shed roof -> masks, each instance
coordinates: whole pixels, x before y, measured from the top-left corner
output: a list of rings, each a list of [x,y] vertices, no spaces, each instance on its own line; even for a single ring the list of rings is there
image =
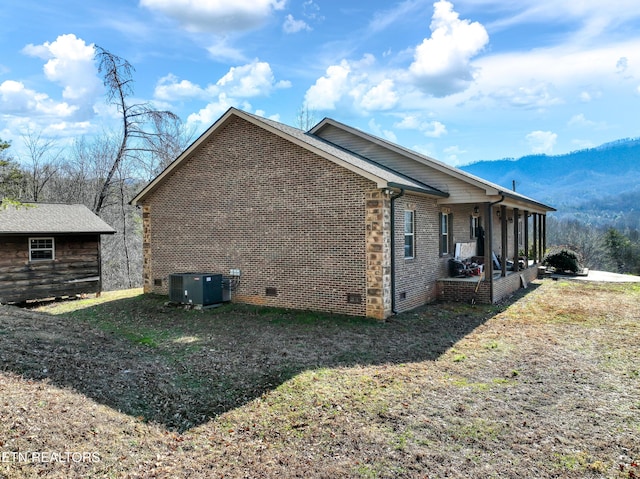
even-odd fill
[[[0,235],[17,234],[114,234],[115,230],[85,206],[81,204],[70,204],[24,203],[20,206],[8,205],[0,205]]]

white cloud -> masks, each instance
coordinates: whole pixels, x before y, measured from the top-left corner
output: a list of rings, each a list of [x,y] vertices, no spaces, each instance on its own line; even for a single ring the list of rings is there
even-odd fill
[[[251,106],[245,99],[249,98],[268,95],[277,89],[291,87],[290,81],[276,81],[269,63],[256,61],[244,65],[233,67],[215,83],[203,87],[188,80],[182,80],[171,74],[164,77],[157,84],[154,93],[154,98],[159,101],[166,102],[185,101],[203,99],[209,103],[197,112],[188,116],[187,125],[197,130],[202,130],[210,125],[230,107],[239,107],[250,112]],[[261,116],[265,115],[264,110],[258,110]]]
[[[640,40],[631,39],[621,42],[611,43],[579,48],[573,45],[563,44],[547,48],[540,48],[531,51],[502,53],[483,56],[474,63],[479,67],[475,83],[465,94],[476,102],[486,103],[490,107],[494,107],[497,101],[501,107],[508,107],[534,109],[545,109],[579,99],[582,102],[589,102],[602,97],[605,91],[612,91],[631,87],[623,85],[625,82],[640,78]],[[626,58],[624,76],[618,74],[619,60],[622,56]]]
[[[458,13],[453,10],[453,5],[445,0],[441,0],[434,4],[434,13],[430,27],[432,33],[430,38],[426,38],[416,49],[414,55],[414,61],[409,68],[414,83],[424,92],[438,97],[445,96],[464,90],[474,80],[474,68],[471,63],[471,59],[484,49],[489,40],[487,32],[480,23],[466,20],[460,20]]]
[[[345,59],[338,65],[334,65],[327,68],[326,75],[318,79],[307,91],[305,97],[305,103],[311,110],[331,110],[335,109],[338,102],[349,89],[348,78],[351,71],[351,66]]]
[[[623,73],[627,70],[628,66],[628,58],[624,57],[620,57],[622,58],[619,58],[616,64],[616,71],[619,73]]]
[[[604,34],[611,32],[617,33],[616,27],[626,22],[632,21],[640,17],[640,11],[637,0],[617,0],[613,2],[603,2],[599,0],[568,1],[546,0],[521,0],[507,4],[502,0],[473,0],[475,5],[479,6],[488,11],[501,9],[506,13],[488,25],[493,30],[503,29],[523,24],[531,24],[535,23],[546,24],[560,20],[565,24],[577,25],[577,29],[567,29],[567,40],[586,42],[590,39],[596,39],[601,44]]]
[[[320,7],[312,0],[308,0],[303,3],[303,14],[306,18],[311,20],[320,21],[324,20],[324,16],[320,15]]]
[[[28,44],[23,50],[25,54],[47,60],[43,68],[44,73],[47,79],[63,87],[62,97],[71,104],[79,120],[86,120],[94,114],[92,106],[101,92],[102,85],[98,77],[94,57],[95,52],[93,44],[87,45],[84,40],[78,38],[72,34],[60,35],[54,42],[46,42],[41,45]]]
[[[406,107],[406,99],[418,97],[422,102],[429,96],[443,97],[467,88],[473,79],[474,68],[471,64],[471,59],[484,48],[488,40],[488,36],[483,26],[476,22],[472,23],[466,20],[460,20],[451,3],[445,0],[434,3],[434,11],[431,24],[432,35],[414,50],[414,62],[405,68],[381,68],[372,54],[365,54],[360,62],[344,59],[337,65],[329,66],[326,71],[307,91],[305,99],[311,108],[318,110],[332,110],[340,106],[350,106],[363,113],[388,110],[399,106]],[[435,123],[427,130],[430,137],[443,134],[442,125]],[[378,16],[371,26],[373,30],[386,28],[389,23]],[[388,52],[382,55],[395,65],[405,61],[404,52],[392,59]],[[393,11],[395,16],[412,9],[405,6]],[[421,107],[409,100],[409,109]]]
[[[394,89],[395,86],[393,80],[389,79],[385,79],[380,83],[372,87],[365,93],[360,102],[360,104],[364,109],[369,111],[376,110],[387,110],[395,107],[398,102],[398,95]]]
[[[451,146],[444,149],[445,157],[445,161],[449,164],[455,166],[462,164],[462,160],[458,157],[466,152],[466,151],[457,146]]]
[[[602,130],[607,128],[607,122],[597,122],[586,118],[584,114],[580,113],[575,115],[571,117],[567,124],[568,126],[576,128],[582,128],[595,129]]]
[[[232,32],[251,30],[264,24],[273,11],[284,9],[285,0],[187,0],[140,0],[141,5],[153,11],[159,12],[175,20],[185,29],[192,32],[205,32],[222,35]]]
[[[239,107],[242,103],[242,108],[246,110],[250,110],[250,104],[239,102],[237,99],[229,98],[223,93],[219,95],[216,101],[210,103],[205,107],[201,109],[196,113],[189,115],[187,119],[187,126],[202,129],[203,127],[207,127],[217,120],[223,113],[231,107]]]
[[[229,39],[226,37],[215,37],[213,43],[206,48],[212,59],[222,62],[241,62],[247,60],[241,50],[228,44]]]
[[[343,59],[339,65],[333,65],[328,67],[324,76],[320,77],[307,91],[305,97],[305,103],[313,110],[334,110],[340,104],[347,107],[351,105],[361,112],[365,112],[388,110],[397,106],[400,100],[400,93],[396,87],[396,81],[383,71],[376,71],[376,59],[371,54],[365,54],[360,61],[350,61]]]
[[[48,95],[26,88],[23,83],[11,80],[8,80],[0,84],[0,101],[1,109],[4,114],[32,116],[67,118],[72,116],[76,112],[78,108],[65,102],[57,102],[51,99]]]
[[[173,74],[169,74],[158,81],[154,91],[154,97],[156,100],[169,101],[169,102],[183,99],[189,99],[201,97],[206,97],[206,90],[188,80],[181,80]]]
[[[514,86],[500,87],[490,94],[492,98],[516,108],[528,108],[543,109],[553,105],[557,105],[564,102],[559,96],[555,95],[550,91],[554,87],[545,83],[539,83],[526,86]]]
[[[595,98],[599,98],[601,96],[601,92],[597,91],[593,92],[593,91],[582,90],[584,91],[580,92],[579,97],[580,101],[584,103],[588,103],[595,99]]]
[[[533,153],[551,154],[557,141],[558,135],[549,131],[543,131],[537,130],[526,135],[526,138]]]
[[[283,31],[286,33],[295,33],[299,32],[303,30],[308,31],[312,30],[310,26],[303,20],[297,20],[290,14],[288,14],[285,19],[283,26]]]
[[[210,100],[217,98],[222,94],[230,98],[245,98],[269,95],[274,89],[290,88],[291,82],[282,80],[276,82],[272,69],[268,63],[256,61],[240,66],[233,67],[214,84],[203,87],[185,79],[181,80],[177,76],[170,74],[160,79],[154,89],[154,99],[166,102],[200,99]]]
[[[438,138],[448,133],[447,132],[446,126],[441,122],[433,120],[424,120],[417,115],[406,114],[401,121],[394,124],[394,127],[401,129],[418,130],[427,137],[434,138]]]
[[[233,67],[215,84],[222,90],[234,97],[251,97],[269,94],[274,88],[288,88],[291,83],[283,81],[276,83],[274,76],[269,63],[263,62],[255,61],[251,63],[237,67]]]
[[[596,125],[596,123],[592,121],[586,119],[586,117],[582,114],[577,114],[572,117],[568,122],[568,126],[587,127],[592,127]]]

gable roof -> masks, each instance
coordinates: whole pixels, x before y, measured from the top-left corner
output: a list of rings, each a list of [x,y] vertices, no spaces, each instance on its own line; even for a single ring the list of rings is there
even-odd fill
[[[184,161],[191,156],[208,139],[232,119],[238,117],[275,134],[349,170],[373,181],[381,188],[386,187],[398,187],[425,194],[440,197],[447,197],[449,194],[430,186],[340,147],[302,130],[268,119],[251,114],[235,108],[231,108],[208,129],[162,172],[132,199],[130,203],[135,205],[151,192],[173,171]]]
[[[503,196],[514,200],[518,202],[529,204],[546,211],[557,211],[553,207],[546,205],[519,193],[506,189],[500,185],[496,184],[435,159],[386,140],[375,136],[337,121],[326,117],[308,132],[314,135],[320,135],[323,129],[331,126],[361,138],[366,141],[374,144],[407,158],[411,159],[473,186],[477,187],[485,191],[487,195],[496,196]]]
[[[65,204],[25,203],[20,206],[0,205],[0,235],[35,234],[115,234],[115,230],[85,206],[80,204],[69,205]]]

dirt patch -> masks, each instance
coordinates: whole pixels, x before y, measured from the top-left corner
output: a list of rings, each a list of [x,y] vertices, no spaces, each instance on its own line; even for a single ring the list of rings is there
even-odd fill
[[[640,387],[640,289],[635,285],[608,285],[547,281],[531,293],[502,306],[433,305],[395,317],[386,323],[312,313],[232,306],[201,312],[164,307],[164,297],[137,296],[98,303],[88,301],[36,311],[0,307],[0,455],[0,476],[17,477],[600,477],[631,478],[640,474]],[[16,452],[54,454],[54,462],[15,457]],[[46,314],[62,308],[69,310],[61,315]]]

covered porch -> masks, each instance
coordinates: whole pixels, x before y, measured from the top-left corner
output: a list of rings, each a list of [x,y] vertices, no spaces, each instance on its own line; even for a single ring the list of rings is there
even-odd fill
[[[466,266],[461,275],[449,270],[449,276],[438,278],[438,296],[440,300],[472,302],[487,304],[495,303],[512,294],[519,289],[526,286],[538,276],[538,270],[546,249],[546,213],[554,209],[515,194],[511,197],[501,192],[499,200],[477,204],[463,204],[452,206],[453,211],[469,214],[471,236],[475,236],[475,245],[471,242],[454,244],[450,260],[455,260]],[[453,227],[464,228],[464,222],[453,222]],[[453,236],[456,240],[465,236],[453,231]],[[469,257],[468,252],[475,248],[475,254]],[[469,276],[467,266],[474,274]]]

